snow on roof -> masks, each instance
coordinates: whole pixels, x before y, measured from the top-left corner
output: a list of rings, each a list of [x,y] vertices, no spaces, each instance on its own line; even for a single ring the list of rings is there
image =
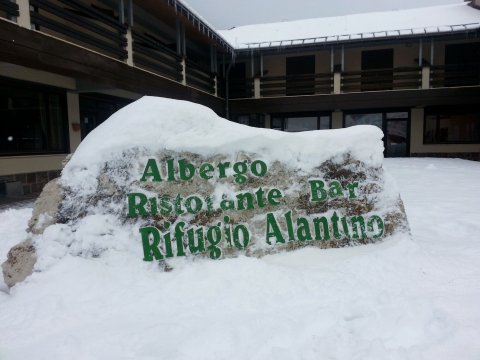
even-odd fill
[[[463,31],[480,29],[480,11],[471,7],[466,2],[457,4],[437,6],[420,8],[358,14],[273,23],[242,26],[218,32],[237,49],[267,48],[271,47],[338,42],[353,40],[382,38]]]

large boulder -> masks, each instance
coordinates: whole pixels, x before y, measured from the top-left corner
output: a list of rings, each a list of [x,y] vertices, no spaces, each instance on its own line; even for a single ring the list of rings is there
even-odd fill
[[[171,269],[168,259],[202,257],[218,259],[240,255],[257,256],[308,246],[323,248],[351,246],[377,242],[397,234],[408,234],[409,230],[404,208],[394,182],[382,168],[383,152],[382,132],[374,126],[360,126],[344,129],[298,133],[288,133],[247,127],[220,118],[209,109],[192,103],[145,96],[114,114],[86,138],[66,165],[59,180],[46,186],[36,206],[30,225],[28,242],[21,247],[26,259],[22,276],[12,277],[12,262],[19,260],[18,249],[14,251],[3,267],[8,286],[23,279],[23,275],[31,273],[36,258],[35,270],[40,271],[69,255],[87,257],[101,257],[109,252],[119,252],[137,257],[139,261],[158,261],[164,269]]]

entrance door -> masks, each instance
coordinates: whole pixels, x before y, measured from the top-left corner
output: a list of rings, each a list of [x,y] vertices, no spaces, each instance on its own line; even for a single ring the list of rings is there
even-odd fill
[[[408,119],[404,119],[398,118],[389,119],[388,116],[396,113],[387,113],[386,122],[386,135],[384,140],[385,142],[385,157],[407,157],[409,153],[408,144]]]
[[[361,113],[353,113],[345,115],[345,127],[348,127],[356,125],[373,125],[379,127],[384,132],[384,144],[385,150],[384,152],[386,157],[409,157],[409,111],[390,111],[386,112],[378,111],[371,111],[373,112]]]

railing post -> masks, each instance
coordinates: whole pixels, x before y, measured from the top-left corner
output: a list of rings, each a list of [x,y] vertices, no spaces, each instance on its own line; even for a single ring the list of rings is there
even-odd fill
[[[217,98],[218,94],[218,86],[217,75],[214,75],[214,96],[216,96]]]
[[[134,65],[133,60],[133,43],[132,30],[130,26],[129,26],[127,30],[126,36],[127,42],[127,63],[129,66],[133,66]]]
[[[31,29],[30,14],[30,7],[29,0],[17,0],[17,2],[19,9],[19,15],[17,19],[17,22],[19,26],[29,29]]]
[[[182,57],[181,63],[182,69],[182,85],[186,85],[187,84],[186,77],[186,61],[185,57]]]
[[[261,97],[261,86],[260,79],[259,77],[255,77],[254,80],[254,98],[256,98],[256,99]]]
[[[341,92],[341,73],[339,72],[334,72],[333,77],[333,93],[336,94],[340,94]]]
[[[422,67],[421,76],[421,88],[424,89],[429,89],[430,87],[430,66],[425,65],[425,66]]]

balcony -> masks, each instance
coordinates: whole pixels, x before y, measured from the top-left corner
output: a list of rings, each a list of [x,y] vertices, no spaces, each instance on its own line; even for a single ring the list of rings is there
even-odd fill
[[[353,71],[287,76],[269,76],[245,79],[241,82],[236,80],[230,82],[230,99],[309,95],[333,94],[396,90],[408,90],[480,85],[480,63],[468,63],[470,64],[415,67],[403,67],[388,69],[382,69],[358,71]]]

